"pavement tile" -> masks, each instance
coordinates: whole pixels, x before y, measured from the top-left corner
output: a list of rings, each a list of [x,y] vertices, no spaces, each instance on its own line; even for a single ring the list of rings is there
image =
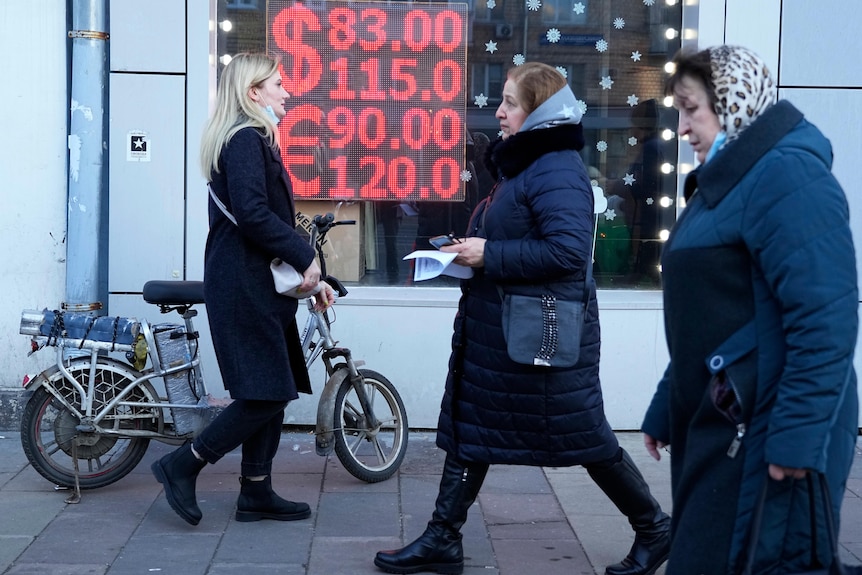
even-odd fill
[[[62,514],[57,517],[45,528],[31,545],[16,559],[16,563],[48,564],[61,561],[64,565],[110,565],[128,542],[130,537],[137,527],[140,518],[133,514],[100,512],[87,514]]]
[[[350,537],[359,534],[365,537],[389,537],[398,536],[400,531],[397,495],[392,493],[365,493],[361,495],[354,493],[322,493],[318,507],[315,537]]]
[[[365,536],[361,532],[354,532],[353,536],[336,537],[323,535],[316,535],[312,544],[311,553],[308,565],[307,575],[380,575],[381,571],[374,566],[373,561],[375,553],[379,550],[391,548],[392,539],[387,537]]]
[[[291,563],[298,562],[300,557],[304,561],[308,556],[314,534],[314,517],[303,520],[285,522],[268,520],[248,523],[230,522],[220,542],[213,561],[220,564]]]
[[[594,575],[595,573],[583,549],[573,537],[568,539],[531,541],[494,540],[494,548],[501,575],[522,575],[539,571],[544,575],[571,575],[575,574]]]
[[[506,494],[484,494],[480,492],[479,497],[486,524],[497,524],[526,523],[548,521],[565,521],[566,518],[554,494],[540,494],[532,493],[512,495]]]
[[[175,534],[167,533],[133,537],[114,560],[109,571],[109,575],[130,575],[144,573],[151,573],[161,575],[205,575],[212,557],[220,543],[221,538],[220,534],[204,533],[190,533],[182,535],[185,539],[183,545],[177,545],[177,538]]]
[[[62,497],[48,497],[43,493],[19,492],[9,492],[1,491],[0,496],[0,536],[22,536],[35,537],[45,529],[67,506]]]
[[[97,564],[89,565],[82,564],[78,565],[71,565],[64,563],[50,563],[46,562],[39,564],[20,564],[14,566],[4,573],[4,575],[104,575],[108,573],[109,566]]]
[[[0,536],[0,573],[5,573],[7,569],[11,566],[17,557],[30,545],[34,538],[29,536]]]
[[[303,563],[231,563],[227,564],[217,563],[213,563],[207,572],[207,575],[307,575],[307,565]]]

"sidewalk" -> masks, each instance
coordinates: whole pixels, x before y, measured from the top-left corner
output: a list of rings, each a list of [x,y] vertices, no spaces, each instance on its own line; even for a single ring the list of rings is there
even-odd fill
[[[408,454],[398,473],[386,482],[366,485],[346,472],[334,455],[326,459],[315,454],[313,436],[298,432],[285,432],[273,476],[274,487],[285,497],[308,502],[314,510],[310,519],[294,522],[237,523],[232,518],[238,490],[239,453],[232,453],[216,465],[205,468],[198,481],[198,498],[205,517],[197,527],[188,526],[168,507],[160,484],[150,475],[149,464],[171,448],[154,442],[137,470],[112,486],[84,492],[80,504],[65,504],[69,492],[58,492],[26,463],[17,433],[0,431],[0,574],[102,575],[148,574],[175,575],[350,575],[381,574],[371,563],[376,550],[400,547],[420,534],[429,518],[436,495],[443,455],[434,444],[434,433],[410,433]],[[581,468],[544,469],[493,465],[464,529],[465,575],[602,575],[606,564],[618,561],[628,552],[633,536],[629,526]],[[862,563],[862,452],[858,451],[844,503],[840,539],[845,562]],[[644,453],[640,434],[619,434],[620,440],[641,469],[660,502],[670,511],[669,461],[654,462]]]

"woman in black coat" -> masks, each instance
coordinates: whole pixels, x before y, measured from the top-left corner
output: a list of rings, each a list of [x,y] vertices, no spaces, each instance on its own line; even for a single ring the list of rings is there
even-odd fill
[[[321,280],[313,249],[295,230],[295,215],[291,184],[280,157],[275,131],[278,121],[285,116],[284,101],[287,97],[275,59],[261,54],[241,54],[234,57],[223,72],[217,95],[217,108],[203,135],[201,157],[213,200],[209,205],[210,229],[206,245],[204,291],[212,338],[224,384],[233,401],[196,439],[154,463],[151,470],[164,487],[168,503],[186,522],[197,526],[202,515],[195,498],[196,477],[206,463],[213,463],[242,444],[241,485],[236,514],[237,521],[296,520],[310,516],[309,505],[288,501],[272,492],[270,469],[279,444],[285,406],[301,392],[311,392],[295,319],[299,300],[276,293],[269,262],[276,256],[304,273],[301,289],[316,293],[318,308],[334,302],[333,290]]]
[[[460,530],[491,463],[545,466],[584,465],[593,479],[629,519],[636,533],[635,543],[625,560],[606,569],[608,575],[651,575],[668,555],[669,518],[661,509],[628,454],[621,449],[605,417],[599,378],[600,333],[594,282],[585,283],[593,236],[593,191],[578,151],[583,145],[581,114],[574,95],[556,68],[533,62],[510,70],[497,113],[503,135],[490,149],[491,170],[499,177],[493,192],[474,211],[465,240],[442,250],[458,253],[456,263],[473,267],[473,278],[462,281],[462,295],[454,325],[453,348],[438,427],[437,444],[447,453],[434,514],[422,536],[401,550],[378,552],[374,564],[391,573],[439,572],[462,573],[463,559]],[[520,364],[509,358],[502,328],[502,294],[554,293],[558,300],[581,301],[587,289],[589,297],[578,362],[572,367],[548,367]]]

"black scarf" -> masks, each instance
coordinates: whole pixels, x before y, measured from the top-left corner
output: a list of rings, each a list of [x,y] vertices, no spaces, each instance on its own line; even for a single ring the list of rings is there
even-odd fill
[[[570,150],[580,151],[584,145],[583,128],[581,124],[565,124],[557,126],[517,133],[504,140],[500,137],[490,145],[485,155],[485,163],[495,180],[501,177],[511,178],[522,172],[540,157],[547,153],[563,150]]]

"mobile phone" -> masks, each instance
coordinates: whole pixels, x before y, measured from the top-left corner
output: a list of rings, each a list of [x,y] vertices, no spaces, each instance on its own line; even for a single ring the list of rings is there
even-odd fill
[[[434,248],[439,249],[444,246],[454,244],[458,241],[450,234],[445,235],[440,235],[429,238],[429,242]]]

